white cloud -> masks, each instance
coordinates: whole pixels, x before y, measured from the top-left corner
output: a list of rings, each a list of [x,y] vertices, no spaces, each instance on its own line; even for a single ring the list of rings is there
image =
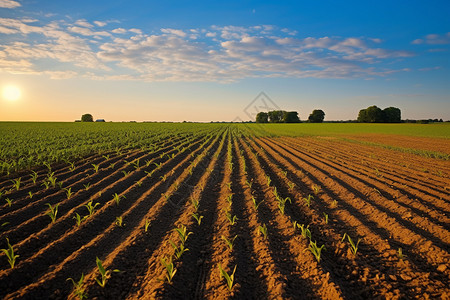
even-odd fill
[[[103,27],[107,25],[107,22],[99,21],[94,21],[93,23],[99,27]]]
[[[412,44],[422,44],[437,45],[441,45],[450,44],[450,32],[446,32],[448,33],[440,35],[438,34],[430,34],[424,37],[426,38],[422,39],[417,39],[413,41],[412,40]]]
[[[8,0],[0,0],[0,7],[3,8],[13,8],[20,7],[21,5],[18,1]]]
[[[404,51],[395,51],[382,48],[381,40],[361,37],[295,37],[292,31],[268,25],[262,25],[250,27],[234,26],[212,26],[208,28],[184,29],[162,28],[159,33],[150,35],[137,28],[128,29],[119,27],[109,31],[96,31],[99,21],[90,23],[84,20],[78,20],[72,23],[65,21],[55,21],[43,26],[38,26],[36,20],[21,20],[0,18],[0,34],[5,36],[15,34],[14,40],[0,44],[0,71],[36,74],[43,74],[52,78],[88,77],[93,79],[114,80],[175,81],[206,81],[229,82],[251,77],[280,77],[349,78],[371,78],[408,70],[391,68],[383,62],[399,57],[409,57],[411,53]],[[437,39],[442,37],[427,36],[428,39]],[[377,48],[370,47],[373,43],[377,43]],[[51,61],[50,68],[45,64]]]
[[[166,28],[162,28],[161,31],[161,32],[169,34],[178,36],[183,37],[187,36],[186,35],[186,33],[184,31],[175,29]]]

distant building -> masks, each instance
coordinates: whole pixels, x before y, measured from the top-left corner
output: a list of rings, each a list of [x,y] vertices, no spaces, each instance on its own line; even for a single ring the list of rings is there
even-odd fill
[[[98,119],[94,122],[105,122],[105,120],[103,119]]]

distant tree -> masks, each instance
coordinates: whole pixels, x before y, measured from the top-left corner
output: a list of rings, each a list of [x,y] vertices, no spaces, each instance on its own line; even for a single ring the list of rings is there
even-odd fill
[[[93,122],[94,120],[93,121],[93,116],[90,114],[84,114],[83,116],[82,114],[81,121],[84,122]]]
[[[309,122],[314,123],[322,123],[324,119],[325,113],[324,114],[323,110],[317,109],[316,110],[312,110],[314,111],[309,115],[308,120]]]
[[[298,112],[294,111],[289,111],[291,112],[284,112],[283,117],[283,122],[286,123],[299,123],[300,121],[299,117],[298,116]]]
[[[384,121],[384,115],[382,110],[376,106],[374,105],[375,106],[371,106],[366,109],[360,110],[358,117],[358,122],[375,123],[379,123]]]
[[[270,111],[268,112],[269,122],[274,123],[282,123],[284,117],[285,111],[279,110],[275,111]]]
[[[269,117],[268,113],[264,112],[259,112],[256,117],[256,122],[259,123],[268,123],[268,117]]]
[[[383,110],[384,118],[384,122],[393,123],[400,123],[401,121],[401,110],[398,108],[392,107],[388,107]]]

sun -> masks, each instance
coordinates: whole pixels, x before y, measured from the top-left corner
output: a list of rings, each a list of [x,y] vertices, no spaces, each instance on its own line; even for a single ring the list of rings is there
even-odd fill
[[[3,86],[2,95],[5,100],[14,101],[18,100],[21,96],[21,91],[17,86],[13,85],[8,85],[4,87]]]

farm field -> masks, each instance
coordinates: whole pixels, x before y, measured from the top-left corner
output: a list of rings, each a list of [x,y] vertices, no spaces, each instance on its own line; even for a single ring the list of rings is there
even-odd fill
[[[301,124],[297,125],[128,123],[82,124],[68,123],[0,123],[0,249],[6,249],[0,253],[0,298],[9,299],[99,299],[182,299],[369,299],[378,298],[401,299],[449,299],[450,293],[450,125],[395,124],[383,126],[362,124]]]

